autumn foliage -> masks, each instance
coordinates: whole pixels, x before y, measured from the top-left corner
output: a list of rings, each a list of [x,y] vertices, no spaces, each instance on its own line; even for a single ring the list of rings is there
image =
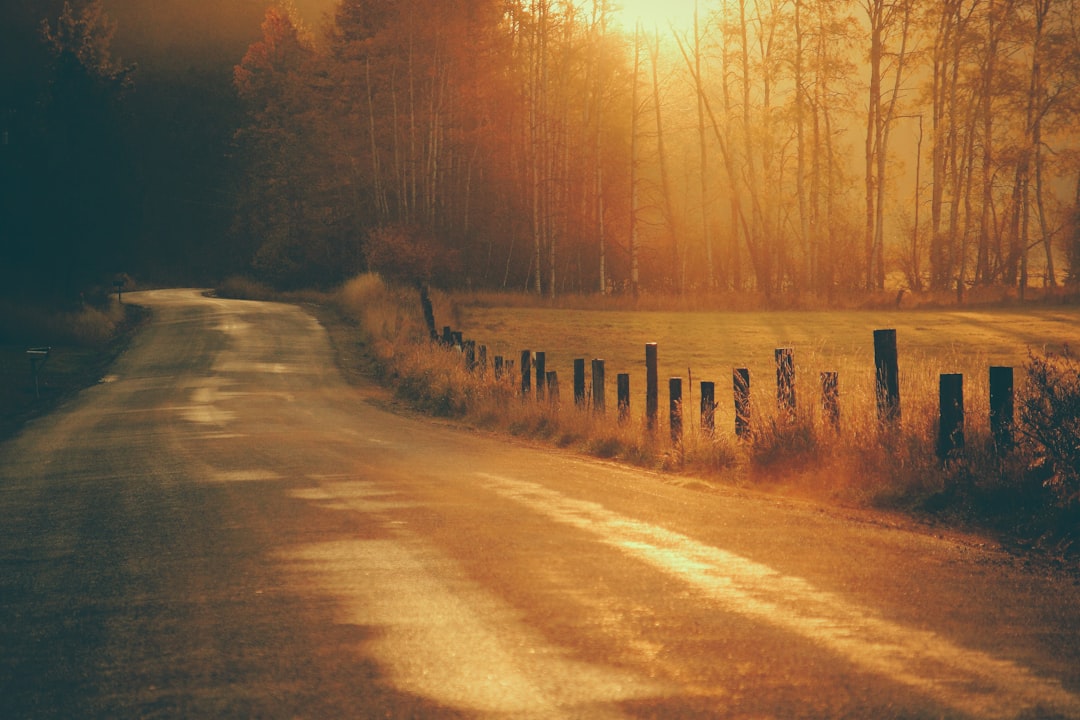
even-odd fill
[[[1067,192],[1080,170],[1070,118],[1080,103],[1080,39],[1071,20],[1076,2],[937,3],[927,0],[772,3],[700,2],[697,14],[667,28],[636,28],[615,2],[547,0],[340,0],[327,26],[312,34],[286,9],[274,6],[234,75],[249,116],[237,136],[245,165],[233,232],[255,247],[256,269],[279,285],[342,279],[364,265],[366,241],[386,226],[421,228],[461,259],[446,281],[475,287],[520,288],[552,296],[565,292],[754,292],[832,297],[851,290],[932,290],[962,298],[976,286],[1054,287],[1067,275],[1069,255],[1060,238],[1075,199]]]

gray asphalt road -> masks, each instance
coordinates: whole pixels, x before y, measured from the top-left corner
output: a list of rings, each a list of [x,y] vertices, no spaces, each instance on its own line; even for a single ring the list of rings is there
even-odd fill
[[[153,308],[154,319],[101,383],[0,448],[0,718],[265,718],[474,717],[511,718],[721,717],[746,718],[1080,717],[1080,587],[1073,581],[965,537],[940,538],[903,525],[735,491],[701,492],[666,483],[658,476],[387,413],[370,401],[374,390],[347,386],[336,370],[325,333],[313,318],[297,307],[204,298],[194,291],[156,291],[129,296]]]

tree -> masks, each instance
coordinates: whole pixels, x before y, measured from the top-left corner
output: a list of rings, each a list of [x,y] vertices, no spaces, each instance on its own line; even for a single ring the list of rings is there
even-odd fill
[[[126,139],[123,98],[133,82],[133,70],[112,57],[111,48],[115,27],[106,14],[101,0],[92,0],[77,8],[66,1],[55,23],[45,20],[41,26],[42,38],[52,57],[46,106],[44,110],[41,166],[47,169],[46,179],[30,210],[37,222],[32,229],[27,290],[53,293],[55,298],[71,302],[90,284],[106,282],[106,276],[122,270],[133,249],[137,221],[135,171]]]
[[[319,116],[315,88],[310,80],[315,58],[311,42],[287,9],[273,6],[267,10],[262,28],[264,37],[250,46],[234,74],[238,93],[249,109],[249,123],[238,132],[238,139],[245,151],[247,184],[241,194],[237,215],[237,232],[258,239],[253,265],[257,274],[281,288],[332,282],[358,267],[345,257],[347,238],[336,237],[332,231],[335,196],[334,174],[322,171],[334,156],[322,142],[326,134]]]
[[[907,46],[911,28],[912,0],[859,0],[868,18],[870,33],[869,62],[870,67],[865,142],[865,198],[866,218],[864,238],[866,289],[883,289],[885,280],[884,259],[884,207],[889,135],[892,121],[896,115],[907,59]]]

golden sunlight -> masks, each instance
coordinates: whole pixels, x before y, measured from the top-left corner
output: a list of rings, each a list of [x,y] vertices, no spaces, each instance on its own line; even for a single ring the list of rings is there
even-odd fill
[[[707,0],[617,0],[613,4],[616,15],[627,28],[633,28],[639,21],[643,29],[650,30],[657,28],[662,30],[670,25],[679,31],[692,27],[696,3],[699,7],[699,12],[703,19],[711,3]]]

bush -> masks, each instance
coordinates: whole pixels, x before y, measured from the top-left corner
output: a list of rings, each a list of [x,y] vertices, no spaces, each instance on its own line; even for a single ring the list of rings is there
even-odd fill
[[[433,233],[415,225],[400,224],[381,227],[370,232],[365,243],[364,254],[369,268],[387,279],[408,285],[431,283],[456,272],[459,262],[457,252],[441,243]]]
[[[265,284],[244,276],[230,276],[221,282],[215,289],[216,294],[223,298],[253,300],[275,300],[281,295]]]
[[[1054,493],[1062,510],[1074,509],[1080,505],[1080,363],[1067,353],[1060,355],[1048,354],[1042,357],[1031,353],[1025,367],[1027,379],[1026,388],[1020,399],[1021,433],[1028,444],[1035,459],[1034,471]]]

